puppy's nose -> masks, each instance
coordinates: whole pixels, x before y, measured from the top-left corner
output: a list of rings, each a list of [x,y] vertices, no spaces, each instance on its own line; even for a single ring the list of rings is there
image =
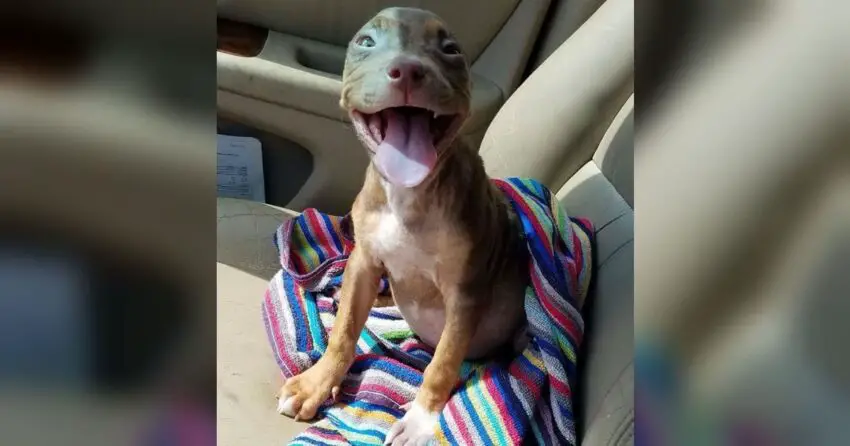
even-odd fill
[[[420,84],[425,77],[425,67],[421,62],[410,60],[406,60],[402,61],[397,61],[391,64],[387,70],[387,75],[391,83],[400,86],[404,85],[413,86]]]

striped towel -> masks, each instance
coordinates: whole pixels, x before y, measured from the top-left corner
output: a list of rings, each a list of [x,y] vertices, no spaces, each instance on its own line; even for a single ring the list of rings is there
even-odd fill
[[[509,361],[465,362],[461,371],[462,382],[442,412],[435,432],[438,443],[470,445],[545,444],[576,445],[571,395],[576,376],[576,352],[583,335],[583,320],[574,300],[585,295],[590,278],[592,224],[584,219],[568,218],[551,192],[536,181],[516,178],[492,181],[505,193],[520,219],[531,256],[529,267],[531,282],[524,297],[531,341],[523,352]],[[309,208],[298,217],[283,223],[274,236],[283,268],[271,281],[264,300],[263,315],[274,354],[285,378],[296,375],[315,363],[327,347],[328,331],[333,327],[343,269],[354,245],[349,217],[328,216]],[[381,444],[392,424],[404,414],[398,407],[413,400],[434,350],[415,338],[396,307],[373,308],[357,344],[357,356],[344,381],[337,403],[328,402],[318,410],[321,419],[291,441],[292,445]],[[382,294],[390,292],[385,277],[379,286]]]

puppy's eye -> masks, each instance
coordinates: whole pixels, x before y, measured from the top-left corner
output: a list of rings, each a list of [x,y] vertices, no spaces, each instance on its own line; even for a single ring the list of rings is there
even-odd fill
[[[355,42],[358,46],[364,47],[366,48],[370,48],[375,46],[375,42],[373,38],[367,35],[362,35],[357,38]]]
[[[461,50],[458,44],[454,42],[447,42],[443,44],[442,49],[443,53],[449,55],[457,55],[461,54]]]

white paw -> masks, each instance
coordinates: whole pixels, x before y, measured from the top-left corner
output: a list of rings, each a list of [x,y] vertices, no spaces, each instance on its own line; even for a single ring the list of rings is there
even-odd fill
[[[288,416],[289,417],[295,417],[296,413],[294,406],[295,398],[293,395],[289,395],[285,393],[282,393],[278,400],[277,410],[279,414]]]
[[[404,416],[393,425],[388,434],[384,443],[385,445],[400,446],[424,446],[429,444],[434,438],[434,434],[435,426],[439,419],[439,412],[428,412],[421,406],[414,402],[405,406],[409,409]]]

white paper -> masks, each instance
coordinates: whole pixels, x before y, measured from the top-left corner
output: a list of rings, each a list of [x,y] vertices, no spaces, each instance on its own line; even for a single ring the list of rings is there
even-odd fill
[[[217,150],[217,184],[218,196],[223,197],[244,199],[261,202],[265,202],[264,177],[262,159],[262,150],[260,141],[255,138],[224,135],[218,135]]]

